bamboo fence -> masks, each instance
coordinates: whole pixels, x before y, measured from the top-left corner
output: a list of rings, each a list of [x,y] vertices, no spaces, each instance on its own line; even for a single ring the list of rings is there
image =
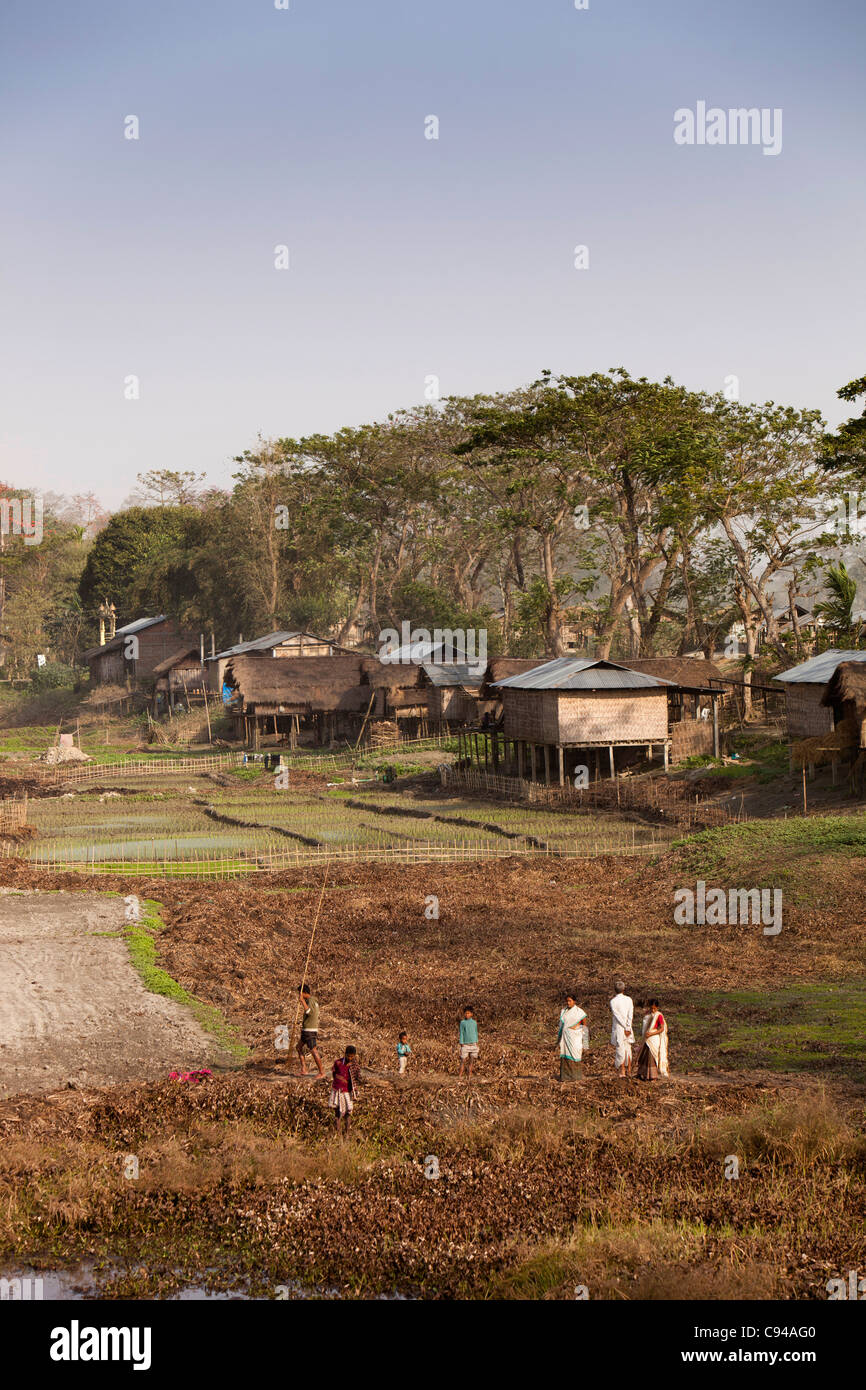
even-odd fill
[[[489,773],[473,767],[456,767],[448,771],[448,784],[509,799],[572,810],[628,810],[650,812],[686,828],[699,825],[723,825],[741,818],[726,807],[705,802],[685,783],[655,778],[641,779],[621,778],[605,779],[580,789],[570,785],[550,785]]]
[[[243,752],[231,751],[218,754],[206,754],[181,758],[154,757],[147,759],[129,759],[116,763],[60,764],[38,770],[37,774],[44,785],[76,784],[101,781],[107,778],[122,778],[179,774],[193,774],[241,765],[244,756]],[[33,775],[34,769],[29,767],[26,775]]]
[[[0,801],[0,834],[4,834],[18,829],[25,825],[27,820],[27,793],[22,799],[11,799]]]
[[[72,859],[69,847],[48,842],[22,848],[8,845],[0,846],[0,858],[22,857],[31,868],[53,873],[78,872],[97,875],[109,874],[160,877],[228,878],[243,875],[280,872],[292,868],[339,863],[379,863],[408,865],[424,863],[455,863],[507,858],[578,859],[588,860],[605,855],[630,855],[651,854],[665,847],[665,841],[652,839],[650,843],[638,844],[596,839],[590,851],[589,841],[552,845],[493,844],[458,838],[448,841],[420,841],[392,846],[347,845],[315,847],[295,846],[231,852],[219,849],[188,852],[184,857],[142,850],[139,846],[135,855],[125,855],[122,845],[117,852],[97,852],[96,845]]]

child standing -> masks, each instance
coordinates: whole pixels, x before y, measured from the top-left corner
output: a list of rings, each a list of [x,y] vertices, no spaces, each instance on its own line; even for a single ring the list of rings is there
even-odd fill
[[[398,1062],[398,1074],[403,1076],[406,1072],[409,1058],[411,1054],[411,1048],[408,1042],[408,1033],[404,1031],[399,1034],[397,1046]]]
[[[335,1110],[336,1132],[340,1134],[341,1119],[344,1123],[344,1134],[348,1135],[350,1127],[350,1116],[359,1093],[360,1067],[357,1061],[357,1052],[354,1046],[350,1045],[345,1048],[344,1056],[335,1060],[332,1069],[332,1087],[328,1105]]]
[[[479,1054],[478,1037],[478,1026],[471,1006],[465,1006],[459,1026],[460,1064],[458,1075],[458,1080],[462,1077],[465,1064],[468,1060],[467,1080],[471,1078],[474,1063],[478,1058]]]

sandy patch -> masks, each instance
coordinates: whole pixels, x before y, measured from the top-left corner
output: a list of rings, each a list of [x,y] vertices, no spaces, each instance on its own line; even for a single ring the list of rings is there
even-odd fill
[[[123,929],[123,899],[88,893],[4,892],[0,893],[0,1097],[20,1092],[52,1090],[70,1083],[84,1086],[162,1077],[170,1070],[206,1066],[216,1050],[214,1042],[181,1004],[147,992],[130,963],[125,940],[98,934]]]

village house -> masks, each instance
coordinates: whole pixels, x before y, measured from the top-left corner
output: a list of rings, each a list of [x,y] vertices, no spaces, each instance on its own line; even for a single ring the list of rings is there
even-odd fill
[[[248,652],[228,658],[224,675],[228,699],[224,694],[226,711],[232,717],[234,736],[257,748],[264,737],[294,747],[303,742],[320,745],[357,736],[371,693],[370,687],[362,684],[362,657],[339,652],[292,661],[275,660],[269,651]]]
[[[164,614],[151,618],[142,618],[116,629],[106,642],[85,652],[92,684],[96,686],[150,683],[154,676],[155,668],[182,647],[198,648],[199,639],[197,635],[181,627],[176,620]]]
[[[551,660],[531,670],[497,681],[504,707],[500,754],[500,734],[493,734],[494,768],[503,760],[521,777],[542,778],[563,785],[581,766],[600,777],[603,764],[613,777],[625,755],[641,749],[649,759],[660,751],[666,768],[669,761],[668,691],[672,682],[605,660],[564,657]]]
[[[727,697],[727,684],[720,670],[711,661],[681,657],[658,657],[625,661],[626,668],[659,677],[671,683],[668,688],[668,727],[671,761],[676,762],[690,756],[720,756],[721,748],[720,727],[720,711]]]
[[[832,704],[825,703],[824,698],[840,664],[866,662],[866,650],[829,649],[792,668],[775,676],[774,680],[784,686],[786,700],[786,721],[788,738],[793,740],[817,737],[834,729],[834,710]]]
[[[429,731],[430,709],[428,698],[429,682],[425,682],[422,664],[414,662],[395,663],[391,661],[383,662],[377,657],[364,657],[362,661],[362,681],[369,691],[366,714],[370,722],[387,722],[393,726],[392,732],[412,738],[426,735]]]
[[[199,646],[182,646],[154,668],[154,685],[152,695],[152,713],[155,717],[173,710],[179,704],[187,708],[193,703],[203,703],[206,695],[205,677]]]
[[[479,691],[487,669],[487,662],[469,663],[449,663],[445,664],[426,662],[421,667],[421,688],[426,690],[429,720],[430,725],[436,729],[451,725],[461,726],[477,722],[479,715]]]
[[[213,652],[205,661],[209,689],[218,693],[222,693],[226,666],[235,657],[248,654],[263,654],[278,659],[330,657],[339,654],[357,654],[356,649],[341,645],[334,641],[303,631],[278,630],[244,642],[240,636],[238,643],[220,652]]]

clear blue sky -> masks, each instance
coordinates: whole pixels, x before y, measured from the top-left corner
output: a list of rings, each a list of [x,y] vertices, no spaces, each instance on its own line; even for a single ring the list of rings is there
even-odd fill
[[[866,7],[854,0],[592,0],[586,12],[566,0],[295,0],[282,12],[270,0],[5,0],[0,28],[3,190],[2,480],[65,493],[92,489],[117,506],[147,467],[196,468],[220,485],[230,480],[232,456],[263,435],[300,434],[373,419],[422,399],[426,375],[437,374],[443,394],[509,388],[550,369],[574,373],[614,367],[714,390],[735,373],[744,398],[820,407],[834,424],[850,412],[834,398],[837,386],[864,372],[863,282]],[[697,104],[783,108],[783,150],[775,159],[755,147],[676,146],[673,112]],[[290,246],[291,270],[274,270],[274,245]],[[590,246],[590,270],[573,269],[575,244]],[[140,377],[141,400],[123,400],[127,375]],[[124,117],[139,117],[140,140],[123,139]],[[440,140],[424,139],[424,116],[439,117]]]

